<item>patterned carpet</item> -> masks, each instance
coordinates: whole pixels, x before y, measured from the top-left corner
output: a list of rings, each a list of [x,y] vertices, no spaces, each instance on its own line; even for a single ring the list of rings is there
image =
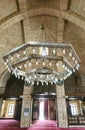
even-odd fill
[[[50,121],[52,120],[47,121],[47,120],[42,121],[38,121],[38,120],[33,122],[30,128],[20,128],[19,126],[19,122],[16,120],[6,119],[8,120],[4,119],[2,120],[1,118],[0,123],[0,130],[85,130],[85,127],[81,128],[83,127],[77,128],[73,127],[75,128],[58,128],[56,125],[56,121]]]
[[[11,127],[9,126],[14,127],[19,127],[19,121],[12,119],[0,119],[0,127]]]

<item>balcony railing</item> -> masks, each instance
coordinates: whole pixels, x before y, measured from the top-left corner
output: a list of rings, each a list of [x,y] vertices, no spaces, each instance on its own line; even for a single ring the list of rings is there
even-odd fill
[[[77,115],[79,116],[70,116],[68,117],[68,121],[69,125],[85,125],[85,116],[81,115]]]

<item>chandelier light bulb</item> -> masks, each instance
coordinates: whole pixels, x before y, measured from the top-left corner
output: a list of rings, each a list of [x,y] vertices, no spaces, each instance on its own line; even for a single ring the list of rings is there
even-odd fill
[[[67,71],[70,72],[70,69],[68,67]]]
[[[11,57],[11,61],[13,61],[14,57],[12,55]]]
[[[72,58],[73,62],[75,59],[73,56]]]
[[[29,82],[28,80],[29,84],[31,83],[30,79]]]
[[[56,77],[55,81],[58,82],[58,79]]]
[[[8,59],[6,59],[5,64],[6,66],[8,63]]]
[[[63,53],[65,56],[65,49],[63,49]]]
[[[26,55],[26,50],[24,50],[23,53],[23,55]]]
[[[41,82],[43,87],[44,83],[44,82]]]
[[[43,77],[41,73],[40,78],[42,78]]]
[[[47,78],[48,80],[48,76],[47,74]]]
[[[27,66],[27,64],[24,64],[25,69]]]
[[[78,70],[78,67],[76,67],[76,70]]]
[[[43,66],[45,66],[45,62],[43,61],[42,65],[43,63]]]
[[[77,61],[75,59],[75,64],[77,64]]]
[[[48,81],[47,80],[46,85],[48,85]]]
[[[36,79],[36,75],[34,75],[35,80]]]
[[[18,79],[20,79],[20,75],[18,75]]]
[[[77,64],[78,69],[79,68],[79,64]]]
[[[65,68],[65,64],[63,64],[62,66],[63,70]]]
[[[33,63],[29,62],[29,66],[33,65],[31,64]]]
[[[65,70],[67,70],[68,69],[66,65]]]
[[[57,53],[56,52],[55,47],[53,50],[53,54]]]
[[[67,79],[67,74],[65,78]]]
[[[69,52],[69,56],[72,57],[72,52]]]
[[[21,55],[17,54],[17,58],[21,57],[19,56]]]
[[[7,62],[5,62],[5,65],[7,65]]]
[[[37,87],[39,85],[39,81],[37,81]]]
[[[30,79],[33,77],[29,76],[29,80]]]
[[[53,63],[49,62],[50,67],[53,65],[51,64]]]
[[[6,59],[6,62],[8,62],[8,59]]]
[[[38,65],[38,60],[36,60],[36,65]]]
[[[27,78],[25,78],[26,81],[30,81],[29,80],[28,76]]]
[[[57,61],[56,66],[59,67],[59,63]]]
[[[75,69],[73,69],[73,72],[75,72]]]
[[[32,85],[34,85],[34,81],[33,80]]]
[[[72,72],[71,69],[69,73],[70,73],[71,76]]]
[[[68,77],[72,74],[68,73],[67,76]]]
[[[23,75],[21,79],[23,80],[24,79]]]
[[[8,70],[10,74],[11,72],[10,68],[9,67]]]
[[[66,80],[66,76],[65,75],[64,80]]]
[[[19,68],[20,70],[22,67],[22,65],[20,65]]]
[[[53,75],[52,77],[52,81],[54,79]]]
[[[34,47],[32,51],[34,55],[36,51],[35,52],[35,48]]]
[[[9,68],[8,64],[7,66],[6,64],[7,70]]]
[[[43,48],[45,47],[41,48],[40,54],[43,56],[49,55],[48,54],[48,48]]]
[[[76,68],[78,71],[79,67],[79,64],[77,64]]]

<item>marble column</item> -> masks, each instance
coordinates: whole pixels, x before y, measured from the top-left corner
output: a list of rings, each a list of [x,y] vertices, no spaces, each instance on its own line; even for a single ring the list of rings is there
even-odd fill
[[[32,107],[31,109],[32,105],[31,103],[32,103],[31,93],[32,95],[32,86],[24,86],[24,89],[22,103],[22,107],[21,118],[20,127],[29,127],[31,125],[31,121],[32,119],[31,120],[32,116]]]
[[[0,117],[4,116],[2,114],[2,108],[3,102],[3,98],[0,98]]]
[[[66,127],[64,128],[68,127],[67,111],[66,102],[65,95],[64,84],[63,83],[60,85],[56,85],[56,93],[57,101],[56,99],[57,104],[56,102],[57,112],[57,121],[58,127]]]

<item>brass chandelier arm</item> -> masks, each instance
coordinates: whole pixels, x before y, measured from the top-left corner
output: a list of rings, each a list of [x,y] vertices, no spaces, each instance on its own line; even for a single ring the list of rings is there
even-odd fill
[[[63,59],[63,63],[71,69],[73,69],[73,67],[64,57]]]
[[[76,52],[71,44],[70,45],[71,49],[72,49],[75,54],[75,55],[79,61],[80,63],[81,61]]]
[[[63,61],[63,57],[61,56],[52,56],[54,57],[50,56],[46,55],[47,56],[43,56],[36,54],[31,54],[31,55],[27,57],[28,56],[24,57],[23,57],[19,60],[18,60],[14,63],[11,65],[14,66],[20,64],[29,60],[36,59],[36,60],[39,59],[44,59],[48,60],[46,59],[50,60],[61,61]]]
[[[9,64],[10,68],[22,63],[32,59],[37,59],[35,60],[40,59],[46,59],[50,60],[61,61],[67,66],[71,69],[73,69],[74,65],[73,67],[66,59],[61,56],[56,56],[58,57],[54,56],[47,56],[49,55],[43,56],[35,54],[31,54],[31,55],[27,57],[26,55],[26,57],[22,57],[21,59],[16,61],[16,62],[11,65],[10,66]]]
[[[15,48],[11,51],[3,56],[4,59],[8,57],[10,55],[12,55],[20,51],[21,50],[26,49],[28,47],[41,47],[54,48],[63,48],[61,49],[65,48],[69,48],[70,46],[70,44],[66,43],[47,43],[43,42],[45,43],[41,42],[30,41],[26,43]]]

